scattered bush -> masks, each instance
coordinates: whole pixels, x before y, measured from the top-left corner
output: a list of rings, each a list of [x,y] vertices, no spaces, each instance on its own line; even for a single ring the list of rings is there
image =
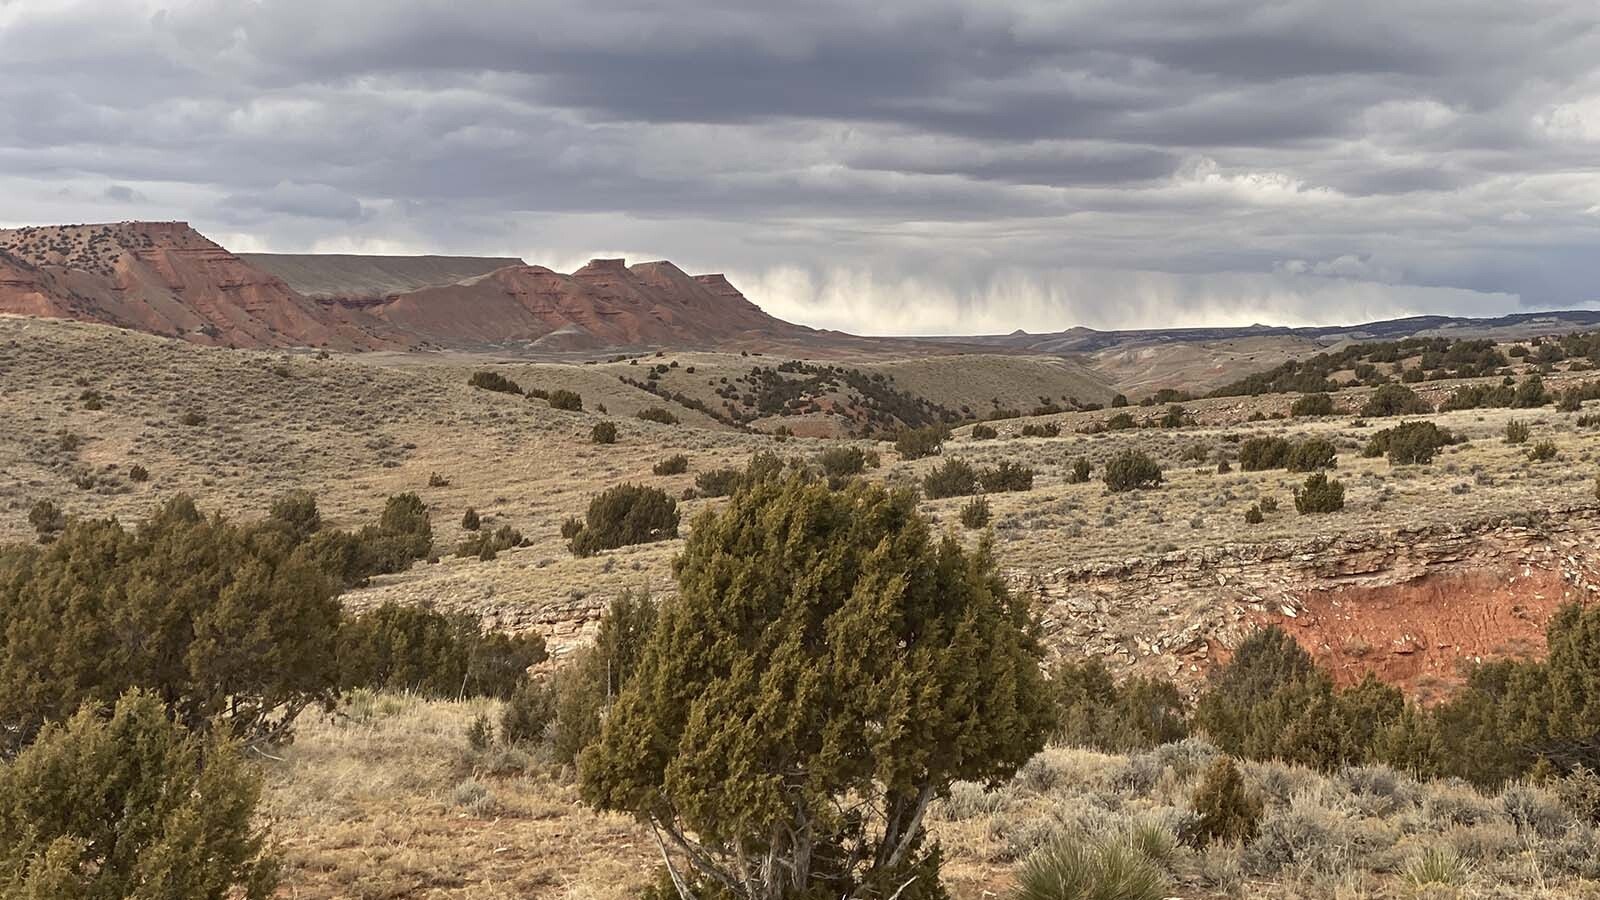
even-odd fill
[[[90,390],[86,390],[80,395],[79,399],[82,403],[85,410],[92,411],[98,411],[103,409],[103,398],[98,391]]]
[[[583,526],[569,539],[569,547],[576,556],[588,556],[607,549],[674,538],[678,535],[679,516],[675,501],[658,488],[631,484],[623,484],[605,491],[590,502]]]
[[[934,467],[923,479],[924,492],[931,499],[940,499],[961,496],[968,496],[978,492],[979,484],[978,473],[969,463],[960,459],[950,459]]]
[[[970,529],[977,529],[985,527],[991,519],[991,507],[987,498],[978,495],[970,500],[961,507],[959,514],[959,520],[964,527]]]
[[[1080,457],[1072,461],[1064,480],[1069,484],[1084,483],[1090,479],[1092,472],[1092,466],[1088,460]]]
[[[236,746],[218,737],[195,735],[169,718],[166,706],[155,694],[133,691],[123,694],[108,718],[91,703],[63,723],[47,726],[34,744],[0,767],[0,878],[8,898],[241,898],[265,900],[275,892],[278,867],[254,818],[261,791],[260,777],[246,762]]]
[[[905,460],[920,459],[940,453],[944,442],[949,436],[949,430],[940,424],[902,431],[896,439],[895,448],[898,454]]]
[[[663,476],[682,474],[687,471],[689,462],[688,457],[680,453],[656,462],[652,469],[654,475]]]
[[[1162,470],[1148,455],[1136,450],[1124,450],[1115,455],[1105,466],[1104,481],[1109,491],[1117,492],[1158,487],[1162,482]]]
[[[1264,515],[1259,504],[1252,504],[1245,512],[1244,519],[1247,524],[1261,524],[1264,520]]]
[[[1246,843],[1257,835],[1264,809],[1263,801],[1246,790],[1241,773],[1231,757],[1221,756],[1214,761],[1194,793],[1191,803],[1195,817],[1185,837],[1196,846],[1203,847],[1214,842],[1229,842]]]
[[[592,444],[614,444],[618,436],[618,429],[615,423],[610,421],[601,421],[593,426],[590,437]]]
[[[1313,514],[1337,512],[1344,508],[1344,484],[1336,479],[1331,479],[1324,473],[1319,472],[1309,476],[1302,487],[1295,490],[1294,498],[1297,511],[1302,514]]]
[[[739,469],[728,467],[700,472],[696,477],[696,489],[701,496],[716,498],[730,496],[737,490],[741,483],[743,473]]]
[[[50,500],[39,500],[34,503],[30,509],[28,517],[29,524],[34,528],[41,543],[47,543],[66,527],[67,520],[64,512]]]
[[[634,813],[677,841],[692,832],[702,849],[690,863],[702,879],[745,884],[754,896],[891,894],[914,877],[917,898],[938,897],[939,854],[923,842],[925,805],[959,780],[1002,782],[1042,748],[1052,715],[1039,667],[1041,648],[1026,600],[1012,596],[985,549],[970,553],[956,539],[939,539],[918,511],[916,495],[855,479],[839,491],[797,475],[755,480],[722,509],[698,518],[675,565],[678,593],[664,602],[635,672],[606,716],[600,738],[578,760],[582,797],[597,809]],[[816,856],[787,842],[772,843],[771,865],[750,866],[739,848],[755,846],[799,820],[814,829]],[[773,778],[775,772],[804,772],[805,778]],[[818,673],[827,673],[828,689],[816,689]],[[838,817],[841,803],[855,811]]]
[[[1106,420],[1103,427],[1106,431],[1127,430],[1136,428],[1137,424],[1130,413],[1125,412],[1115,414]]]
[[[557,389],[549,393],[547,403],[553,409],[567,411],[583,411],[583,402],[581,396],[575,392],[564,389]]]
[[[1506,443],[1514,445],[1526,442],[1530,435],[1531,429],[1528,423],[1513,419],[1507,422],[1504,434]]]
[[[637,412],[637,418],[666,425],[674,425],[679,424],[679,419],[669,411],[660,407],[648,407]]]
[[[249,527],[202,515],[188,498],[180,496],[159,507],[133,532],[114,520],[71,520],[50,545],[0,551],[0,716],[0,756],[26,745],[47,721],[64,721],[82,706],[143,687],[162,699],[169,717],[193,731],[217,725],[250,742],[286,738],[296,717],[305,706],[330,704],[336,692],[333,645],[339,622],[338,586],[292,535],[270,520]]]
[[[818,457],[818,462],[832,486],[837,487],[845,480],[864,472],[868,461],[867,453],[859,447],[851,446],[835,446],[824,450]]]
[[[468,728],[466,735],[469,747],[473,750],[479,752],[486,751],[494,742],[494,729],[487,714],[479,712],[473,719]]]
[[[1380,430],[1373,435],[1362,454],[1368,458],[1387,454],[1391,464],[1428,464],[1439,449],[1458,440],[1448,431],[1440,428],[1432,422],[1406,422],[1392,428]]]
[[[499,552],[526,545],[526,541],[523,535],[509,524],[505,524],[492,532],[480,531],[470,535],[461,541],[456,548],[455,555],[464,558],[476,557],[481,561],[489,561],[495,559]]]
[[[998,437],[998,433],[996,429],[988,425],[979,423],[971,428],[971,438],[974,440],[990,440]]]
[[[1158,421],[1158,425],[1163,428],[1178,428],[1193,424],[1194,420],[1182,406],[1174,404],[1169,406],[1162,418]]]
[[[523,392],[522,388],[510,379],[496,372],[484,370],[474,371],[469,378],[469,386],[489,391],[521,395]]]
[[[1330,395],[1324,392],[1318,392],[1300,395],[1291,405],[1290,415],[1294,417],[1312,417],[1333,415],[1335,411],[1334,403]]]
[[[602,615],[594,643],[581,651],[558,674],[555,684],[556,706],[554,745],[558,757],[568,763],[576,763],[580,753],[599,738],[604,718],[638,667],[643,650],[655,627],[658,615],[657,606],[646,596],[625,592],[612,600]]]
[[[1535,444],[1528,450],[1528,458],[1533,462],[1547,462],[1557,458],[1558,452],[1555,444],[1551,441],[1545,440]]]
[[[1172,682],[1135,676],[1117,685],[1099,658],[1090,658],[1078,663],[1063,662],[1052,671],[1050,683],[1059,716],[1054,738],[1059,742],[1112,753],[1142,750],[1185,738],[1188,732],[1181,695]]]
[[[986,492],[994,493],[1018,491],[1019,492],[1031,491],[1035,474],[1033,468],[1007,460],[995,466],[987,467],[978,472],[979,481]]]
[[[1250,437],[1240,445],[1238,459],[1242,471],[1259,471],[1286,467],[1292,447],[1288,440],[1280,437],[1266,436]]]
[[[1301,473],[1336,467],[1336,449],[1330,441],[1320,438],[1311,438],[1294,444],[1285,462],[1285,468],[1290,472]]]
[[[190,411],[183,414],[180,420],[180,424],[189,427],[196,427],[205,425],[207,422],[207,417],[198,412]]]
[[[530,743],[542,740],[550,726],[556,721],[557,711],[556,693],[549,681],[524,678],[516,687],[502,708],[500,722],[501,737],[508,744]]]
[[[464,513],[461,522],[461,527],[468,531],[477,531],[481,525],[481,520],[479,515],[474,508],[469,507]]]
[[[129,467],[128,474],[129,480],[135,483],[142,483],[148,481],[149,475],[147,468],[139,464],[134,464]]]
[[[430,697],[490,696],[504,699],[510,695],[530,667],[548,658],[543,638],[533,631],[517,635],[482,631],[476,618],[463,615],[446,615],[419,607],[388,603],[358,616],[347,617],[339,629],[336,656],[340,687],[347,690],[356,688],[407,691]]]
[[[1044,423],[1025,423],[1021,429],[1020,433],[1021,437],[1036,437],[1051,438],[1058,437],[1060,433],[1060,425],[1055,422],[1046,422]]]
[[[1361,408],[1359,414],[1364,417],[1387,417],[1417,414],[1426,414],[1434,412],[1433,407],[1404,385],[1391,383],[1378,387]]]

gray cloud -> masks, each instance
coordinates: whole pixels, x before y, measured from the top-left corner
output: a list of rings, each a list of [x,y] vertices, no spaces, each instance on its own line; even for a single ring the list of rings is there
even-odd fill
[[[1600,299],[1600,165],[1600,11],[1588,0],[1530,0],[1524,3],[1190,0],[915,0],[809,3],[451,0],[190,0],[14,0],[0,5],[0,184],[8,222],[180,216],[238,248],[514,253],[561,266],[601,252],[672,258],[689,267],[740,273],[753,299],[805,321],[862,331],[964,330],[1204,322],[1346,321],[1375,315],[1577,305]]]

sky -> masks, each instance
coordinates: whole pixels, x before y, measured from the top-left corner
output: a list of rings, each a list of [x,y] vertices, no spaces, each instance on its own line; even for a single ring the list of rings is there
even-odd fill
[[[182,218],[234,251],[508,254],[568,272],[593,256],[672,260],[690,272],[723,272],[768,312],[806,324],[872,334],[944,334],[1244,324],[1339,324],[1426,313],[1486,315],[1600,304],[1600,4],[1592,0],[914,0],[815,2],[607,0],[0,0],[0,225]]]

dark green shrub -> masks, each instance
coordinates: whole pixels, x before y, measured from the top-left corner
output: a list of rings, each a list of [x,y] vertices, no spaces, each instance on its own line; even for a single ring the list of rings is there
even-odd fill
[[[623,484],[605,491],[590,502],[582,528],[569,539],[569,547],[576,556],[588,556],[600,551],[625,546],[675,538],[678,533],[679,515],[675,501],[658,488],[633,484]]]
[[[136,687],[160,695],[172,719],[196,731],[218,724],[251,742],[285,738],[298,714],[305,706],[330,704],[336,688],[333,649],[340,614],[333,580],[299,552],[292,537],[270,521],[248,527],[201,515],[189,498],[179,496],[160,507],[134,531],[127,531],[115,520],[72,520],[49,546],[0,551],[0,720],[0,754],[18,749],[32,739],[44,722],[67,719],[83,704],[103,702]]]
[[[666,425],[674,425],[679,424],[679,419],[669,411],[660,407],[649,407],[637,412],[637,418]]]
[[[34,528],[41,542],[49,542],[58,533],[66,527],[67,521],[65,514],[56,504],[48,500],[39,500],[34,503],[30,509],[28,517],[29,524]]]
[[[1247,791],[1241,773],[1231,757],[1221,756],[1213,762],[1190,801],[1195,817],[1184,838],[1200,848],[1215,842],[1247,843],[1257,835],[1265,807],[1260,799]]]
[[[890,896],[911,880],[918,900],[937,898],[939,856],[923,840],[925,799],[945,794],[956,780],[1002,782],[1042,748],[1052,715],[1039,667],[1042,650],[1026,599],[1013,597],[985,548],[970,553],[954,538],[936,536],[909,490],[892,491],[857,478],[837,491],[797,474],[754,481],[722,508],[701,514],[675,564],[679,592],[664,602],[636,670],[605,717],[600,738],[578,760],[582,795],[596,809],[633,813],[677,840],[691,832],[705,852],[691,863],[701,878],[745,884],[753,896]],[[786,842],[774,843],[772,864],[751,868],[739,848],[755,846],[798,821],[813,823],[817,856]],[[805,773],[803,778],[774,778],[776,772]]]
[[[389,603],[361,615],[346,618],[339,629],[336,653],[340,687],[406,691],[437,698],[469,696],[507,697],[529,668],[548,657],[543,640],[535,631],[516,635],[482,632],[476,618],[464,615],[446,615],[418,607]]]
[[[1118,393],[1114,395],[1110,403],[1110,407],[1117,408],[1126,407],[1129,405],[1129,401],[1125,394]]]
[[[616,424],[610,421],[601,421],[593,426],[590,437],[592,443],[599,444],[613,444],[617,441],[618,431]]]
[[[149,472],[143,465],[135,464],[129,467],[128,474],[129,480],[136,483],[142,483],[148,481],[149,477]]]
[[[489,719],[488,714],[479,712],[470,723],[466,734],[469,747],[473,750],[479,752],[485,751],[495,742],[494,728]]]
[[[1184,407],[1175,404],[1169,406],[1165,413],[1158,423],[1161,428],[1178,428],[1193,424],[1193,420]]]
[[[950,459],[936,466],[925,475],[923,482],[924,493],[931,499],[940,499],[961,496],[968,496],[978,492],[979,484],[977,471],[966,461],[959,459]]]
[[[904,460],[913,460],[939,454],[944,442],[949,436],[949,430],[940,424],[914,429],[909,429],[901,432],[895,441],[895,449]]]
[[[1528,458],[1533,462],[1547,462],[1557,458],[1558,452],[1555,444],[1551,441],[1546,440],[1535,443],[1528,451]]]
[[[1052,672],[1050,686],[1054,694],[1059,718],[1054,738],[1060,743],[1091,748],[1107,753],[1124,753],[1146,749],[1184,738],[1188,732],[1181,695],[1170,681],[1134,676],[1117,685],[1099,658],[1091,658],[1079,663],[1063,662]]]
[[[959,519],[964,528],[975,529],[986,527],[991,518],[991,507],[986,497],[978,496],[973,498],[963,505],[959,512]]]
[[[1543,406],[1551,402],[1551,396],[1545,391],[1542,379],[1538,374],[1532,374],[1517,386],[1511,405],[1515,408],[1535,408]]]
[[[1245,522],[1249,524],[1261,524],[1264,520],[1264,516],[1259,504],[1252,504],[1247,510],[1244,516]]]
[[[1404,385],[1390,383],[1377,388],[1360,410],[1359,414],[1364,417],[1386,417],[1416,414],[1426,414],[1434,412],[1433,407]]]
[[[1310,438],[1293,445],[1285,462],[1285,468],[1290,472],[1303,473],[1336,467],[1336,449],[1330,441],[1319,438]]]
[[[1027,423],[1022,426],[1020,433],[1021,437],[1037,437],[1052,438],[1060,435],[1060,425],[1054,421],[1044,423]]]
[[[1290,415],[1296,417],[1309,417],[1334,415],[1335,409],[1334,404],[1330,395],[1324,392],[1318,392],[1300,395],[1291,405]]]
[[[1158,487],[1162,482],[1162,470],[1148,455],[1136,450],[1124,450],[1115,455],[1105,466],[1104,481],[1109,491],[1117,492]]]
[[[830,484],[836,487],[844,480],[864,472],[867,462],[867,454],[861,448],[853,446],[835,446],[824,450],[818,457],[818,463],[829,480]]]
[[[637,667],[646,641],[655,627],[658,607],[647,597],[626,592],[613,600],[602,615],[594,644],[580,651],[558,675],[555,683],[556,709],[555,749],[559,758],[567,762],[576,762],[581,751],[598,739],[605,715]]]
[[[502,551],[526,545],[526,541],[522,534],[508,523],[491,532],[480,531],[466,537],[457,546],[455,555],[464,558],[475,557],[483,561],[493,560]]]
[[[1277,512],[1279,506],[1279,502],[1275,497],[1269,496],[1262,496],[1257,505],[1264,514],[1271,514]]]
[[[510,379],[493,371],[481,370],[473,372],[469,379],[469,386],[489,391],[522,395],[523,391],[520,386]]]
[[[180,420],[180,424],[189,427],[196,427],[205,425],[207,421],[207,417],[197,411],[190,411],[183,414]]]
[[[696,489],[700,495],[713,498],[731,496],[739,487],[743,479],[743,471],[729,467],[700,472],[696,477]]]
[[[1074,460],[1069,467],[1065,479],[1068,484],[1083,483],[1088,481],[1092,473],[1092,466],[1088,460],[1080,457]]]
[[[1504,434],[1506,443],[1515,445],[1526,442],[1530,435],[1531,429],[1528,423],[1514,419],[1507,422]]]
[[[552,409],[568,411],[582,411],[583,403],[580,395],[575,392],[564,389],[557,389],[549,393],[547,402]]]
[[[469,507],[462,516],[461,527],[468,531],[477,531],[481,526],[481,519],[478,513],[473,508]]]
[[[1118,413],[1108,418],[1104,424],[1104,430],[1111,431],[1132,429],[1138,426],[1130,413],[1125,412]]]
[[[971,437],[975,440],[988,440],[998,438],[998,433],[996,429],[986,424],[976,424],[971,430]]]
[[[1302,514],[1315,514],[1336,512],[1344,509],[1344,486],[1338,479],[1330,479],[1325,473],[1319,472],[1309,476],[1302,487],[1294,490],[1294,498],[1297,511]]]
[[[80,395],[79,399],[82,403],[85,410],[92,411],[98,411],[103,409],[103,398],[98,391],[92,390],[86,390]]]
[[[238,898],[268,900],[276,888],[278,868],[255,817],[262,782],[236,746],[216,736],[195,735],[169,719],[167,707],[155,694],[133,691],[122,695],[109,717],[90,703],[64,723],[49,725],[31,746],[0,766],[0,876],[7,898],[76,898]]]
[[[1426,464],[1432,461],[1438,450],[1456,441],[1451,433],[1430,422],[1405,422],[1392,428],[1380,430],[1372,436],[1362,454],[1368,458],[1386,454],[1391,464]]]
[[[427,508],[418,495],[410,492],[391,496],[387,500],[378,525],[378,533],[393,543],[395,550],[407,560],[422,559],[429,557],[432,547],[432,536],[430,516]]]
[[[652,469],[654,474],[660,476],[666,476],[686,473],[689,462],[687,455],[679,453],[657,462]]]
[[[1283,468],[1287,465],[1292,448],[1289,441],[1281,437],[1259,436],[1246,439],[1240,446],[1238,460],[1242,471],[1256,471]]]
[[[518,685],[507,700],[501,712],[500,731],[502,739],[508,744],[531,743],[541,741],[557,716],[557,699],[555,690],[549,681],[524,678]]]
[[[984,490],[991,493],[1020,491],[1024,492],[1032,489],[1035,472],[1032,468],[1007,460],[995,466],[987,467],[978,472],[978,478]]]

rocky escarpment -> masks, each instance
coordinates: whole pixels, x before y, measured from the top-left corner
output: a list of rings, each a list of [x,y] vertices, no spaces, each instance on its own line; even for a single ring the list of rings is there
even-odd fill
[[[1565,602],[1589,602],[1600,588],[1600,509],[1590,506],[1418,528],[1264,543],[1226,545],[1118,562],[1066,566],[1043,573],[1015,573],[1016,584],[1036,598],[1048,644],[1056,654],[1097,654],[1115,669],[1162,674],[1192,685],[1251,631],[1267,624],[1281,624],[1341,681],[1350,682],[1370,671],[1426,697],[1458,680],[1460,661],[1538,654],[1544,649],[1543,630],[1551,614]]]

